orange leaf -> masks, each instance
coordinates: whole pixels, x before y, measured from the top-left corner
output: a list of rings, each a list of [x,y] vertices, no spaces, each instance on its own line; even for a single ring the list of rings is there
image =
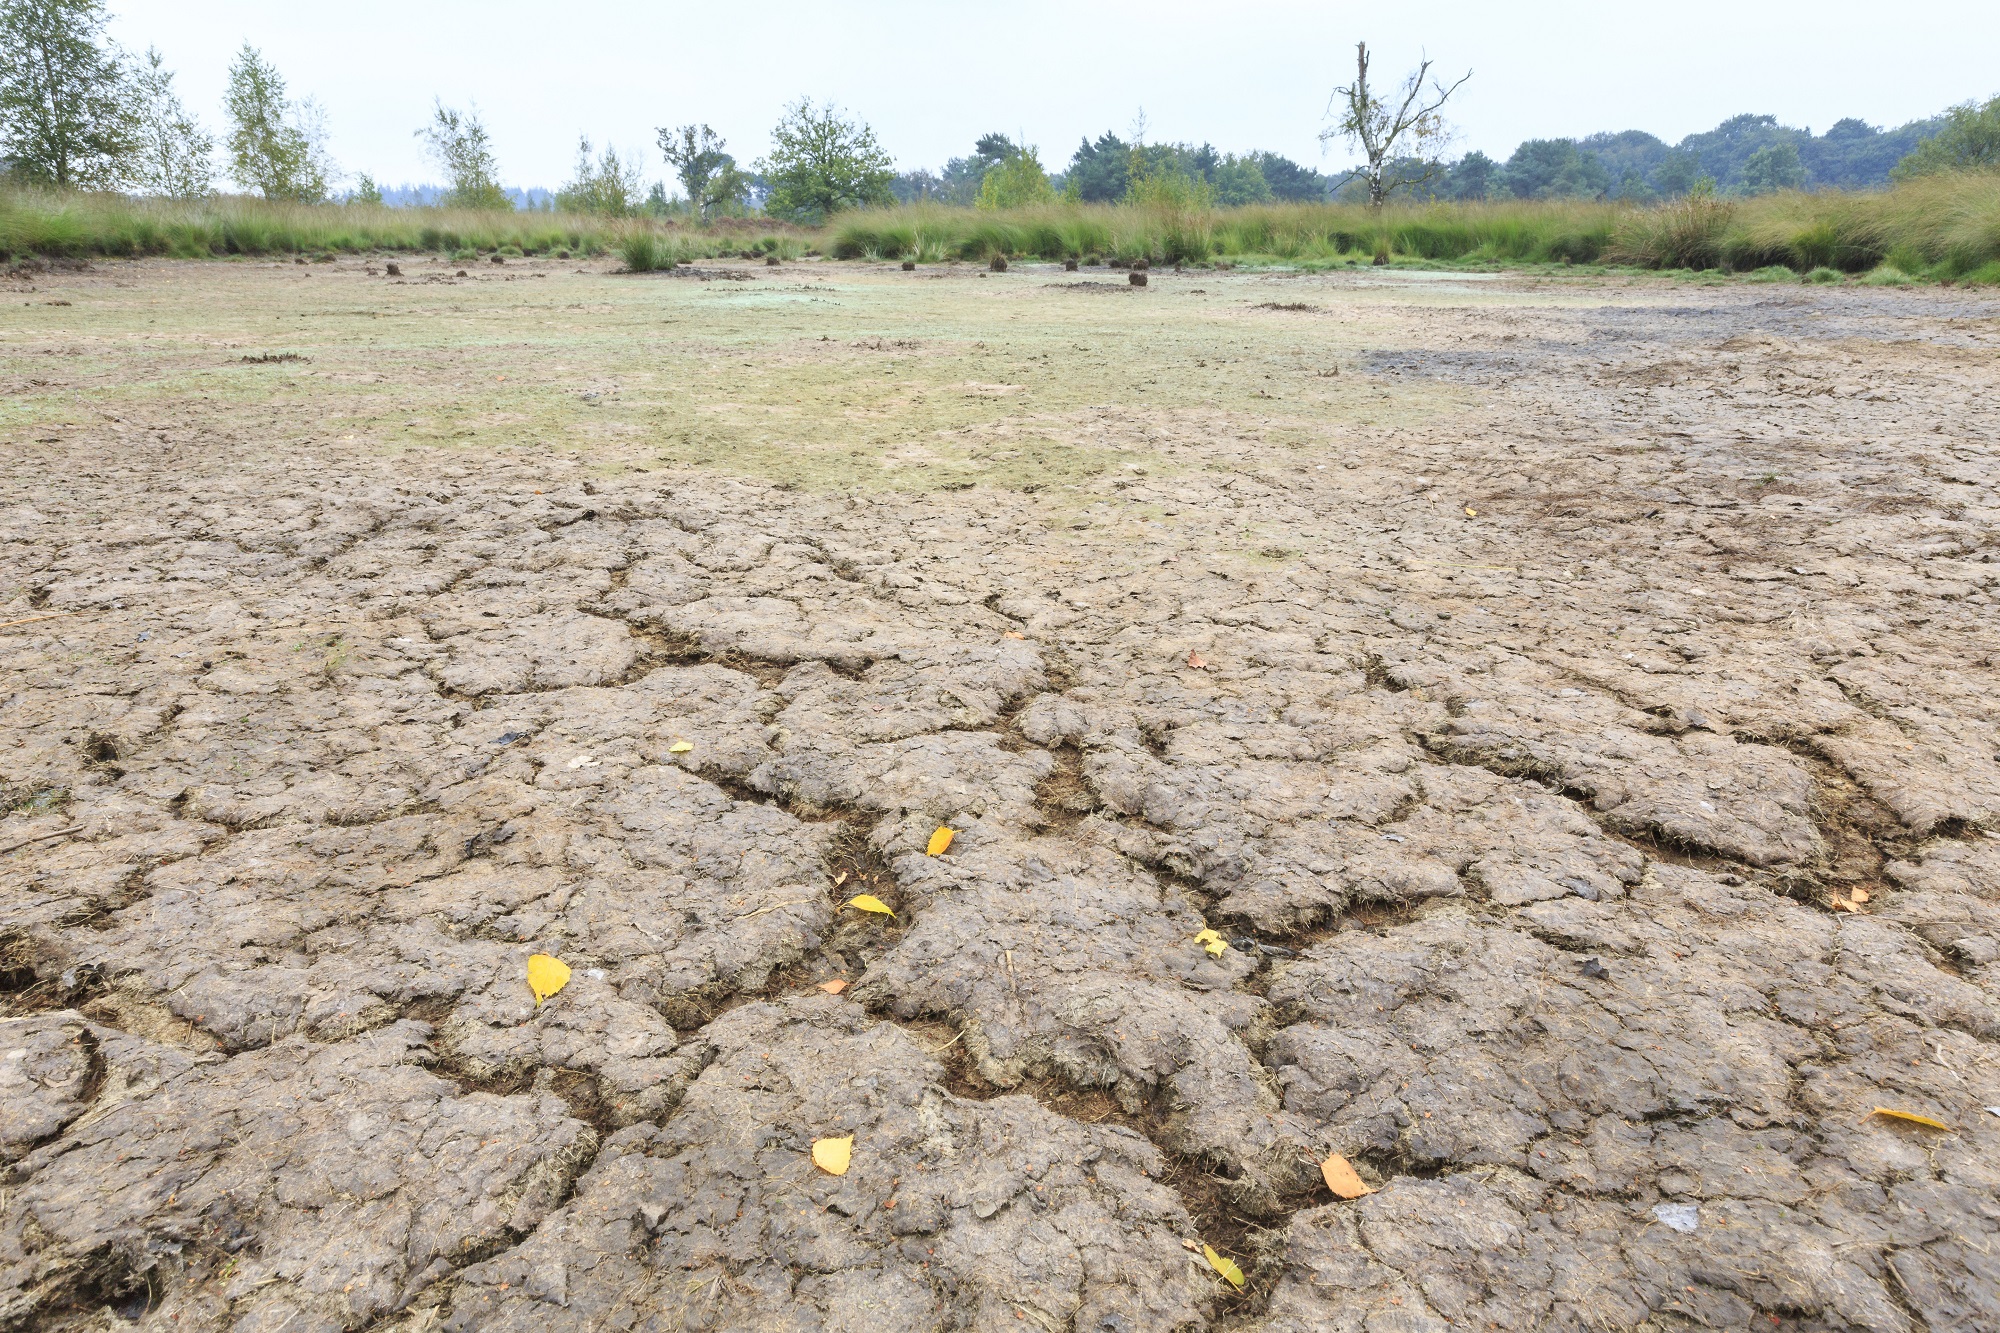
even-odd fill
[[[1327,1187],[1339,1198],[1349,1200],[1357,1199],[1376,1191],[1364,1183],[1345,1157],[1333,1152],[1320,1166]]]
[[[931,836],[927,844],[927,854],[934,857],[943,854],[950,846],[955,836],[955,831],[947,827],[940,826]]]
[[[1187,659],[1187,666],[1194,669],[1206,669],[1209,665],[1207,659],[1197,652],[1191,652]]]
[[[1878,1106],[1873,1109],[1871,1115],[1891,1118],[1950,1133],[1950,1126],[1938,1120],[1916,1113]]]
[[[834,979],[819,984],[819,989],[831,995],[837,995],[841,993],[848,987],[849,983],[843,979]]]
[[[1015,640],[1023,640],[1027,637],[1020,631],[1009,630],[1002,633],[1004,638]]]
[[[815,1165],[830,1174],[841,1176],[848,1171],[851,1160],[854,1135],[835,1138],[826,1138],[815,1140],[810,1154]]]

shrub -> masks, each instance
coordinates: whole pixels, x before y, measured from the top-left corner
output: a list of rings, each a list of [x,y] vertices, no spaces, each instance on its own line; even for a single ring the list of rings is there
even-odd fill
[[[1845,276],[1840,270],[1825,266],[1819,266],[1812,269],[1804,275],[1803,281],[1809,284],[1837,284],[1844,281]]]

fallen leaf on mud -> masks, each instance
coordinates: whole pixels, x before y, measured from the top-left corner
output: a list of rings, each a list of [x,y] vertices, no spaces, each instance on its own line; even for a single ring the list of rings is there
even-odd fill
[[[1836,894],[1831,897],[1830,902],[1832,907],[1838,910],[1853,913],[1858,913],[1860,909],[1856,904],[1845,897]]]
[[[844,905],[868,912],[895,916],[894,911],[878,898],[872,895],[862,894],[852,898]]]
[[[1327,1186],[1337,1197],[1348,1201],[1376,1192],[1364,1183],[1347,1159],[1339,1153],[1332,1153],[1326,1160],[1320,1163],[1321,1172]]]
[[[592,755],[584,754],[572,759],[566,766],[571,771],[599,766],[601,762]]]
[[[684,740],[679,740],[672,743],[669,747],[669,753],[677,754],[690,752],[694,747],[691,742]]]
[[[1211,1246],[1203,1244],[1203,1254],[1212,1268],[1235,1287],[1240,1290],[1246,1281],[1240,1268],[1236,1263],[1219,1253]]]
[[[843,979],[834,979],[819,984],[819,989],[831,995],[837,995],[841,993],[848,987],[849,983]]]
[[[814,1141],[811,1153],[813,1164],[831,1175],[842,1176],[849,1170],[854,1135],[819,1139]]]
[[[843,871],[834,877],[833,883],[834,887],[842,886],[848,877],[848,872]]]
[[[1856,904],[1864,904],[1869,901],[1871,896],[1869,891],[1866,887],[1858,886],[1848,895]]]
[[[1003,638],[1017,640],[1025,640],[1026,636],[1018,631],[1011,630],[1003,632]]]
[[[1193,669],[1206,669],[1209,665],[1207,659],[1197,652],[1191,652],[1187,659],[1187,665]]]
[[[1920,1114],[1878,1106],[1872,1110],[1871,1115],[1887,1117],[1950,1133],[1950,1126],[1940,1121]]]
[[[955,831],[947,827],[939,827],[931,836],[927,844],[927,854],[934,857],[943,854],[950,846],[955,836]]]
[[[1470,506],[1466,506],[1464,510],[1466,516],[1471,517],[1476,517],[1478,513],[1476,509]]]
[[[560,960],[550,955],[538,953],[530,956],[527,962],[527,981],[536,998],[537,1008],[545,1000],[559,993],[565,986],[571,975],[570,968]]]
[[[1195,942],[1202,944],[1208,953],[1214,957],[1218,957],[1230,947],[1218,932],[1210,928],[1199,932],[1194,938]]]

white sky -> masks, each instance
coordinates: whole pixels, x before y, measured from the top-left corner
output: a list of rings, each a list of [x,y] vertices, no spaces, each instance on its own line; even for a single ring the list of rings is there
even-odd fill
[[[1370,41],[1377,77],[1399,77],[1425,48],[1445,73],[1476,72],[1451,107],[1460,145],[1503,157],[1521,140],[1639,127],[1672,141],[1745,110],[1820,130],[1844,115],[1890,126],[2000,91],[2000,5],[1993,0],[1920,0],[1885,24],[1880,0],[1682,0],[1646,4],[1432,0],[1422,3],[1014,0],[995,6],[888,0],[757,0],[732,21],[729,6],[620,0],[347,1],[334,7],[249,0],[111,0],[114,36],[133,50],[160,46],[191,109],[217,129],[228,60],[246,38],[278,66],[296,95],[314,95],[327,109],[336,161],[388,184],[438,179],[412,132],[425,123],[434,93],[455,106],[476,100],[491,130],[505,183],[555,187],[569,175],[577,134],[645,153],[647,179],[669,175],[652,144],[654,126],[700,120],[714,125],[745,164],[762,154],[783,104],[802,95],[832,99],[869,122],[901,167],[938,166],[990,129],[1027,136],[1053,170],[1066,162],[1082,135],[1126,133],[1143,105],[1151,141],[1210,141],[1223,150],[1270,149],[1323,169],[1317,136],[1330,90],[1351,74],[1354,41]]]

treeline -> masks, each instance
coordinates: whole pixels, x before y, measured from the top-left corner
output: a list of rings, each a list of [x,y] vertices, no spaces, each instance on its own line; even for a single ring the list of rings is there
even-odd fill
[[[1526,140],[1503,162],[1476,150],[1450,162],[1397,162],[1391,174],[1407,182],[1405,196],[1425,200],[1570,199],[1651,202],[1685,196],[1699,187],[1746,198],[1791,189],[1870,189],[1888,186],[1897,168],[1954,120],[1950,113],[1884,131],[1855,118],[1842,119],[1821,134],[1780,124],[1774,116],[1744,114],[1672,144],[1638,129],[1579,138]],[[1344,172],[1321,173],[1274,152],[1224,154],[1209,144],[1134,144],[1109,132],[1082,141],[1064,168],[1047,176],[1047,197],[1089,202],[1137,202],[1147,182],[1178,175],[1210,205],[1231,206],[1276,202],[1363,202],[1366,185]],[[935,202],[967,207],[996,203],[988,178],[1032,150],[996,132],[978,138],[970,155],[951,159],[942,169],[903,171],[890,184],[899,203]],[[1007,205],[1038,202],[1031,198],[1007,198]]]
[[[1523,142],[1504,163],[1475,151],[1451,164],[1420,193],[1453,200],[1499,198],[1587,198],[1644,202],[1685,196],[1703,183],[1720,194],[1745,197],[1798,189],[1870,189],[1888,186],[1897,168],[1949,123],[1944,115],[1884,131],[1852,117],[1838,121],[1821,134],[1780,124],[1774,116],[1746,114],[1730,118],[1712,130],[1690,135],[1673,146],[1642,130],[1595,134],[1581,139],[1539,139]]]

